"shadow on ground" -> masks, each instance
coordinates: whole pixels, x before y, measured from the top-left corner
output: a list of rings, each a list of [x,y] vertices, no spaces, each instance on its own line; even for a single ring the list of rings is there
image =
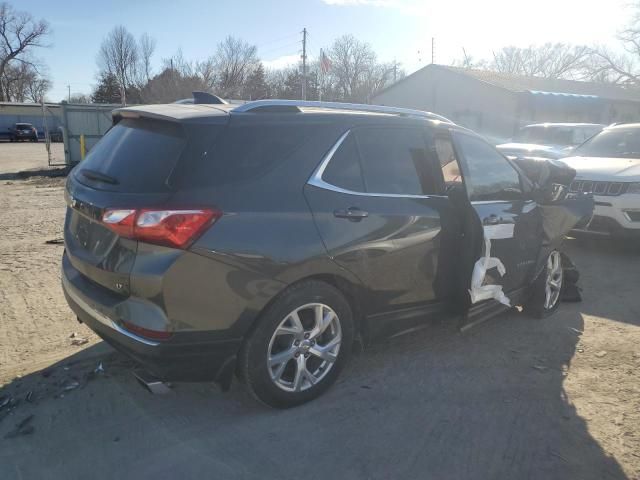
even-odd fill
[[[226,395],[210,384],[176,384],[170,394],[156,397],[143,389],[130,374],[126,361],[114,353],[102,359],[104,372],[95,372],[99,360],[80,361],[64,369],[74,356],[48,369],[14,381],[0,390],[0,394],[23,400],[0,423],[0,470],[3,478],[73,479],[80,478],[229,478],[381,479],[398,478],[471,479],[625,479],[622,469],[591,436],[585,424],[565,395],[563,384],[584,325],[580,309],[607,310],[601,298],[589,300],[598,277],[585,287],[585,304],[564,304],[554,317],[536,322],[513,310],[462,335],[450,324],[435,324],[419,332],[374,347],[355,357],[337,385],[318,401],[289,411],[270,410],[255,403],[237,383]],[[578,266],[591,258],[587,247],[574,244],[572,255]],[[15,425],[31,415],[32,432],[15,432]],[[631,320],[629,314],[618,310],[616,321]],[[31,403],[24,401],[28,391],[33,391]],[[70,382],[78,382],[78,386],[65,391]],[[12,431],[16,436],[3,438]]]
[[[22,170],[14,172],[6,172],[0,173],[0,181],[11,180],[23,180],[35,177],[55,178],[60,177],[66,177],[70,171],[69,167],[56,168],[50,167],[51,168],[46,168],[26,170]]]

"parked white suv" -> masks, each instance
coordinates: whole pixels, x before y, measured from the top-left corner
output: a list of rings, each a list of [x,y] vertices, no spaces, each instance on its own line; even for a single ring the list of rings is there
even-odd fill
[[[626,236],[630,234],[640,235],[640,123],[619,125],[606,128],[573,151],[573,156],[561,160],[577,171],[577,175],[570,188],[570,192],[592,192],[595,200],[594,216],[585,229],[590,232]]]

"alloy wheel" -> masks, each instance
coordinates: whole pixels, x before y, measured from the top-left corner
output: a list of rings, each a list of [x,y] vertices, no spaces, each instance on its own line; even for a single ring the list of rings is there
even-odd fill
[[[559,300],[562,286],[563,276],[561,257],[559,251],[553,251],[549,256],[547,262],[547,273],[545,287],[545,299],[544,308],[547,310],[553,309]]]
[[[306,390],[315,385],[323,379],[333,367],[337,359],[342,339],[342,333],[339,319],[333,308],[321,303],[310,303],[297,308],[288,314],[277,327],[270,340],[267,357],[267,364],[271,380],[281,389],[290,392],[298,392]]]

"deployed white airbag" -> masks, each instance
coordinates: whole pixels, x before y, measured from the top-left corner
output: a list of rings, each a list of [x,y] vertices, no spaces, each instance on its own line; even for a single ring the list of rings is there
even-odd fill
[[[514,235],[514,223],[507,224],[489,225],[483,227],[484,233],[484,255],[475,263],[472,275],[471,284],[469,291],[471,302],[474,303],[489,299],[494,299],[507,306],[511,306],[510,301],[503,291],[501,285],[493,284],[483,284],[488,270],[496,268],[501,277],[507,272],[501,260],[495,257],[491,257],[491,240],[512,238]]]

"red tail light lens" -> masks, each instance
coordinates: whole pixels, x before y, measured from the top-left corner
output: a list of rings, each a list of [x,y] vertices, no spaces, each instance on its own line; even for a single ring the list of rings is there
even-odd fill
[[[172,332],[164,331],[160,331],[147,329],[127,322],[122,321],[122,327],[131,332],[139,336],[155,340],[168,340],[173,336]]]
[[[120,236],[145,242],[179,248],[184,248],[191,242],[208,226],[221,217],[222,212],[212,209],[174,209],[170,210],[152,209],[109,209],[104,212],[102,220],[105,225]]]

